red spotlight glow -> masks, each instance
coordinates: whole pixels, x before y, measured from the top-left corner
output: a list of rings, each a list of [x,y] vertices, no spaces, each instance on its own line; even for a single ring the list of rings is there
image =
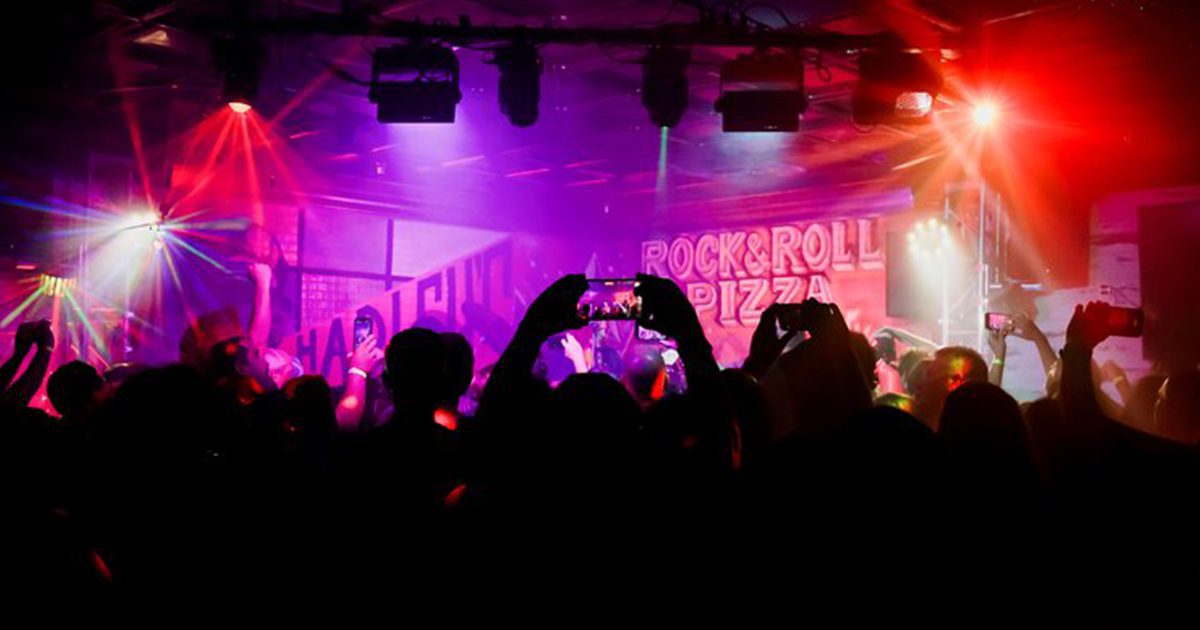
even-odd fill
[[[248,103],[243,101],[232,101],[228,103],[229,108],[234,112],[238,114],[244,114],[251,110],[252,106]]]
[[[990,127],[996,122],[999,112],[995,104],[988,102],[976,104],[972,111],[972,118],[976,125],[982,127]]]

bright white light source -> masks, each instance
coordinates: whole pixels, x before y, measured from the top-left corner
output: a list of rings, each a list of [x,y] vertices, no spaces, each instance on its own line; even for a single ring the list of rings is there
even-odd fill
[[[995,104],[988,102],[984,102],[976,105],[972,111],[972,118],[976,125],[983,127],[991,127],[996,121],[999,114],[998,109]]]

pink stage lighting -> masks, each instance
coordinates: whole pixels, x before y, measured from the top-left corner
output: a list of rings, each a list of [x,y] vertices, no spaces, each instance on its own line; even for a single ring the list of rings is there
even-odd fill
[[[240,101],[232,101],[228,103],[229,108],[234,112],[240,115],[247,113],[252,107],[248,102]]]

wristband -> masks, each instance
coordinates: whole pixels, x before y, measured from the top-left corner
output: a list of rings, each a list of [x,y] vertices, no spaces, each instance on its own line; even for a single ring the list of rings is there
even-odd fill
[[[998,357],[997,357],[992,360],[992,365],[998,367],[1000,367],[1004,365],[1004,360]]]
[[[348,369],[348,375],[357,375],[361,377],[365,380],[369,379],[369,376],[367,372],[357,367],[352,367]]]

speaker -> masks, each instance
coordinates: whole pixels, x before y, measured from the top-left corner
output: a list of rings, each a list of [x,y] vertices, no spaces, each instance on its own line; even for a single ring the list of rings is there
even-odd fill
[[[1143,340],[1143,354],[1145,358],[1163,363],[1169,367],[1194,366],[1200,359],[1200,285],[1195,275],[1200,268],[1200,202],[1193,201],[1188,203],[1147,206],[1139,209],[1138,224],[1139,263],[1142,303],[1146,316]]]

